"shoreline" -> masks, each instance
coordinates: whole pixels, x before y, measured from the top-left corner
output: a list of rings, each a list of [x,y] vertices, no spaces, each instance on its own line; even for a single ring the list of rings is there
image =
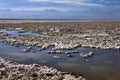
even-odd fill
[[[91,20],[87,19],[89,20],[83,20],[85,19],[81,20],[70,20],[72,19],[68,20],[56,20],[58,19],[52,20],[47,19],[49,20],[45,19],[47,20],[41,20],[37,19],[39,20],[35,19],[0,19],[0,23],[29,23],[30,22],[35,23],[40,22],[38,23],[49,22],[98,22],[103,21],[107,22],[112,21],[120,21],[120,20]]]

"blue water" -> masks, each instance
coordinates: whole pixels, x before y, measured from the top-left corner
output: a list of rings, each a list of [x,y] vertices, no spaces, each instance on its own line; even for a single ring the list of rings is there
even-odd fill
[[[92,80],[119,80],[120,68],[120,50],[111,49],[111,50],[96,49],[88,48],[79,48],[81,47],[71,50],[65,50],[64,49],[63,54],[49,54],[46,52],[49,51],[53,48],[52,46],[47,49],[39,51],[37,50],[42,48],[33,46],[30,52],[24,52],[21,50],[27,47],[25,46],[16,47],[8,44],[2,43],[0,43],[0,57],[2,57],[6,59],[14,61],[25,64],[37,63],[41,65],[45,65],[56,68],[59,70],[63,71],[72,72],[77,74],[81,74],[87,78],[87,79]],[[80,53],[87,53],[91,51],[93,51],[94,55],[88,58],[82,58],[80,55]],[[72,53],[73,57],[69,57],[65,54],[64,53],[67,51],[72,51],[75,50],[79,51],[79,53],[75,53],[73,55]],[[53,57],[54,55],[62,57],[59,59],[54,59]],[[89,60],[89,62],[86,62],[86,60]]]
[[[14,30],[9,30],[1,29],[0,32],[2,32],[6,33],[10,36],[16,36],[19,32],[20,31]]]
[[[28,35],[37,36],[38,36],[42,35],[34,32],[27,31],[25,32],[20,32],[17,30],[9,30],[1,29],[0,32],[4,32],[8,34],[8,36],[16,36],[21,34],[22,35]]]
[[[17,47],[14,45],[13,47],[12,45],[0,42],[0,57],[2,57],[6,59],[21,63],[26,64],[28,64],[37,63],[41,65],[45,65],[56,68],[57,69],[62,71],[73,72],[73,73],[83,75],[85,77],[89,80],[119,80],[120,78],[119,73],[120,75],[120,50],[116,49],[110,49],[106,50],[102,49],[84,48],[79,47],[71,50],[62,50],[63,52],[63,54],[48,54],[47,51],[48,51],[52,50],[53,46],[50,47],[44,50],[43,50],[39,47],[32,46],[32,49],[28,52],[23,52],[22,50],[26,48],[28,46],[23,46]],[[9,34],[8,37],[11,36],[15,36],[20,34],[24,35],[41,36],[48,36],[46,35],[30,32],[25,32],[19,33],[19,31],[15,30],[0,30],[0,32],[4,32]],[[80,53],[86,53],[90,52],[91,50],[94,54],[93,56],[86,58],[82,58],[80,55]],[[68,51],[73,51],[76,50],[79,52],[77,53],[72,54],[73,57],[69,57],[64,53]],[[55,56],[59,56],[62,58],[58,59],[54,59],[53,57],[55,55]],[[82,38],[71,38],[71,40],[77,40]],[[41,49],[41,51],[38,50]],[[85,61],[88,60],[88,62]]]

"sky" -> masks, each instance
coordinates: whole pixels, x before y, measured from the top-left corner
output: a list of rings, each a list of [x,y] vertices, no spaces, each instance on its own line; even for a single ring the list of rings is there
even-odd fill
[[[120,0],[0,0],[0,18],[19,18],[36,19],[120,19]]]

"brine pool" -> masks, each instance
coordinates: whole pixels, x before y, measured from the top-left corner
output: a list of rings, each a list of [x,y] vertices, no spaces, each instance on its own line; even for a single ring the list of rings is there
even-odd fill
[[[69,57],[65,54],[48,54],[47,51],[49,51],[55,46],[50,46],[50,47],[44,50],[39,51],[41,48],[33,46],[32,45],[32,49],[28,52],[23,52],[22,50],[26,48],[28,46],[23,46],[17,47],[14,45],[12,45],[0,42],[0,57],[2,57],[9,60],[17,62],[24,64],[29,64],[36,63],[42,65],[46,65],[50,67],[53,67],[61,71],[69,72],[73,72],[72,73],[84,76],[87,80],[120,80],[120,50],[118,49],[102,49],[88,48],[84,48],[80,47],[70,50],[63,50],[63,52],[72,51],[78,51],[78,53],[71,54],[73,55],[73,57]],[[91,50],[94,54],[93,56],[86,58],[82,58],[80,55],[80,53],[86,53],[90,52]],[[58,59],[56,59],[52,57],[54,56],[59,56],[62,58]],[[13,32],[14,36],[15,36],[17,32]],[[30,35],[33,33],[29,32],[31,33]],[[28,33],[27,31],[26,33]],[[11,34],[10,32],[9,34]],[[87,60],[89,61],[86,61]]]

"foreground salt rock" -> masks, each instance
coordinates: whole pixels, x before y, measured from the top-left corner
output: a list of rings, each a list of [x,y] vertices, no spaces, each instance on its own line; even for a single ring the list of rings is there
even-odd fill
[[[0,37],[7,36],[9,34],[2,32],[0,32]]]
[[[17,64],[19,63],[9,61],[2,58],[0,58],[0,80],[87,80],[81,76],[74,77],[76,76],[65,72],[61,72],[53,68],[48,68],[47,66],[43,66],[36,64],[25,65],[23,64]]]

